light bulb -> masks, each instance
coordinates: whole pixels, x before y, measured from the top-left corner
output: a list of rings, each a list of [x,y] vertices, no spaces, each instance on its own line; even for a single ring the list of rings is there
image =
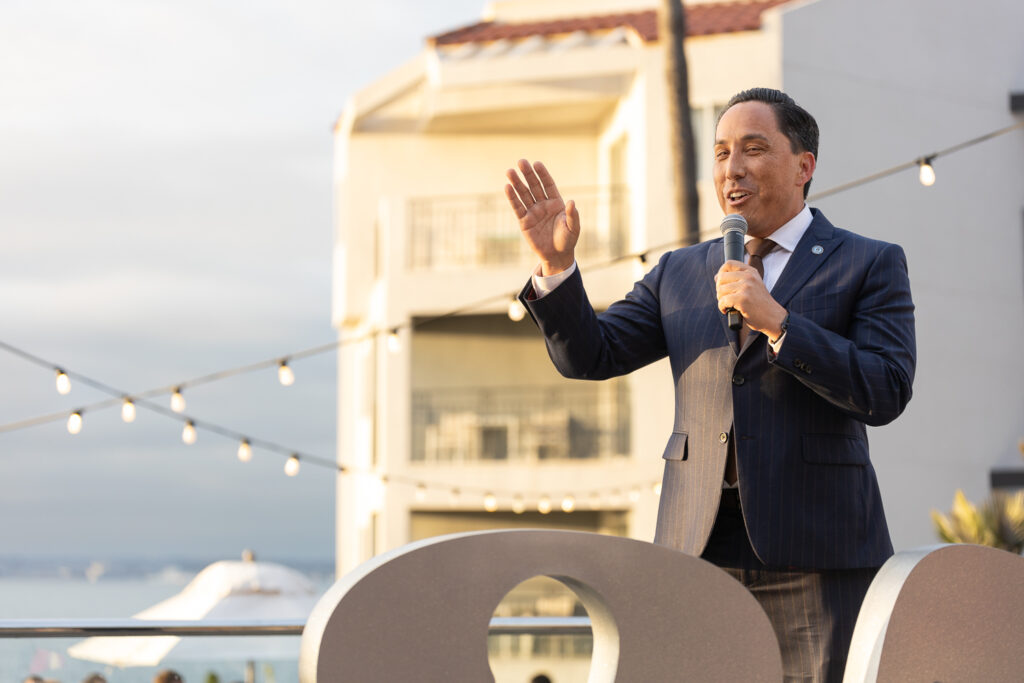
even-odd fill
[[[175,387],[170,400],[170,405],[173,412],[180,413],[184,412],[186,407],[186,403],[180,387]]]
[[[238,447],[237,454],[239,461],[244,462],[249,462],[252,458],[252,449],[250,443],[247,439],[243,439]]]
[[[517,322],[523,320],[526,314],[526,309],[517,298],[512,298],[509,303],[507,312],[508,316],[512,321]]]
[[[416,486],[414,497],[417,502],[421,502],[425,501],[427,494],[427,490],[425,485],[421,483]]]
[[[545,515],[550,513],[552,509],[552,504],[550,499],[546,494],[539,499],[538,503],[537,508],[540,513]]]
[[[387,339],[387,348],[391,353],[396,354],[401,350],[401,344],[397,328],[393,328],[389,333]]]
[[[640,492],[639,488],[635,487],[630,489],[628,496],[630,502],[635,503],[639,501],[640,497]]]
[[[278,370],[278,379],[283,386],[290,386],[294,384],[295,378],[293,371],[285,360],[282,360],[279,365]]]
[[[60,395],[67,395],[71,389],[71,383],[69,377],[63,370],[58,368],[56,371],[56,389]]]
[[[284,471],[287,476],[293,477],[298,474],[300,467],[299,457],[294,453],[287,460],[284,467]]]
[[[653,494],[657,496],[661,495],[662,488],[662,484],[660,481],[653,484],[652,489]]]
[[[936,180],[936,175],[934,169],[931,165],[931,158],[929,157],[919,162],[919,180],[922,185],[928,187],[933,186]]]
[[[489,512],[495,512],[498,507],[497,499],[495,495],[491,493],[487,493],[484,498],[484,509]]]
[[[129,399],[125,399],[122,404],[122,409],[121,413],[122,419],[125,423],[130,423],[134,421],[136,417],[136,408],[133,402]]]
[[[512,509],[514,513],[518,515],[524,513],[525,509],[525,504],[523,499],[521,495],[516,495],[513,502]]]
[[[563,499],[561,503],[561,509],[566,513],[571,513],[575,508],[576,503],[575,498],[571,495],[566,495]]]
[[[70,434],[79,434],[83,425],[82,413],[76,411],[70,415],[67,424],[67,429]]]
[[[197,432],[194,423],[190,420],[185,423],[182,434],[182,440],[185,444],[190,445],[194,444],[197,440]]]

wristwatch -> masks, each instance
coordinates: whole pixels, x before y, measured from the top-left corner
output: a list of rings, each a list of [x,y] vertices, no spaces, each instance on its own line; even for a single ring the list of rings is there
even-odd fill
[[[788,329],[790,315],[787,309],[786,314],[780,326],[781,331],[778,338],[769,340],[772,345],[777,344],[785,335]]]

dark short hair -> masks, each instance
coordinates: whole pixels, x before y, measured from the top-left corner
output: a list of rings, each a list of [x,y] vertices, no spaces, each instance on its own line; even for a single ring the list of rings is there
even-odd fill
[[[795,102],[792,97],[781,91],[769,88],[758,87],[742,91],[733,96],[719,115],[718,120],[734,105],[745,102],[761,102],[770,106],[775,114],[777,124],[781,132],[790,141],[792,153],[809,152],[817,159],[818,155],[819,129],[813,116]],[[805,200],[808,195],[811,179],[804,184],[803,193]]]

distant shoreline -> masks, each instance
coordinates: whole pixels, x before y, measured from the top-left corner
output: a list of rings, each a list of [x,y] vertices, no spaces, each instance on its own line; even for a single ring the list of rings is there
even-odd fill
[[[0,578],[18,577],[95,580],[105,578],[121,579],[128,578],[159,578],[174,575],[192,576],[209,564],[218,560],[235,558],[127,557],[111,557],[100,555],[93,557],[67,556],[34,556],[0,555]],[[334,558],[281,558],[261,556],[259,560],[281,564],[297,570],[311,577],[334,575]]]

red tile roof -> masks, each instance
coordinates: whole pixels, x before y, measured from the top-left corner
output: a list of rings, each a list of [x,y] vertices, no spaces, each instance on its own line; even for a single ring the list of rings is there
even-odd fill
[[[533,36],[546,36],[572,33],[578,31],[591,32],[609,30],[621,27],[631,27],[644,42],[655,42],[658,37],[658,21],[656,9],[639,12],[577,17],[522,23],[481,22],[431,37],[427,41],[433,45],[443,45],[523,39]],[[768,9],[784,3],[789,0],[755,0],[750,2],[736,2],[697,4],[685,7],[688,36],[699,36],[760,29],[761,13]]]

